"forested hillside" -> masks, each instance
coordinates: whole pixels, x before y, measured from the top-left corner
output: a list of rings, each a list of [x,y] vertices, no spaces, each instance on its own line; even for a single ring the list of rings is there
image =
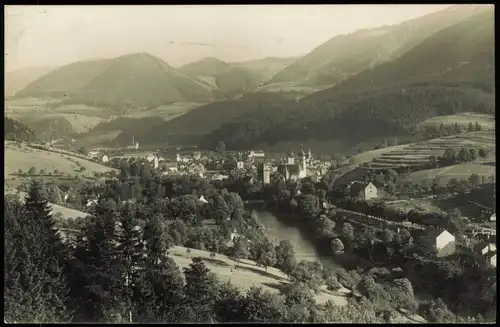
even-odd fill
[[[332,85],[343,81],[366,69],[370,69],[386,62],[393,61],[439,30],[453,25],[470,16],[476,8],[472,6],[454,6],[447,9],[395,25],[362,30],[346,35],[339,35],[321,45],[277,74],[271,79],[270,83],[296,83],[306,85]]]
[[[139,121],[135,119],[135,123],[128,128],[124,128],[122,133],[117,139],[117,143],[122,144],[128,144],[133,136],[141,142],[154,143],[154,144],[167,142],[171,144],[188,143],[198,143],[199,139],[204,139],[206,135],[220,128],[223,124],[231,121],[248,113],[264,111],[262,112],[277,110],[282,107],[288,107],[296,102],[281,94],[265,93],[263,92],[250,94],[243,96],[238,99],[215,102],[196,108],[174,120],[158,123],[158,120],[146,119]],[[100,126],[112,129],[110,126],[116,124],[114,122]]]
[[[41,117],[33,120],[29,120],[29,119],[25,121],[26,125],[30,127],[40,138],[40,139],[44,141],[49,142],[53,140],[62,139],[70,137],[75,133],[71,124],[68,120],[62,117]]]
[[[39,142],[38,138],[32,130],[24,124],[16,120],[4,116],[4,136],[5,140],[21,142]]]
[[[461,23],[438,32],[397,60],[365,71],[337,86],[314,94],[301,100],[297,106],[290,105],[286,107],[251,112],[228,123],[211,134],[206,140],[206,146],[212,146],[222,139],[228,147],[240,148],[272,143],[284,140],[296,140],[313,139],[324,141],[334,138],[343,140],[347,148],[369,138],[411,135],[417,123],[437,115],[445,115],[469,111],[484,113],[494,113],[494,56],[493,9],[477,14]]]

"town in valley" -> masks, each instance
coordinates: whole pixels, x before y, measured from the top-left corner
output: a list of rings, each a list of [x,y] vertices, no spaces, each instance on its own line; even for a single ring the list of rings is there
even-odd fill
[[[4,126],[4,281],[4,320],[9,323],[496,323],[496,205],[494,21],[493,5],[420,5],[128,6],[73,6],[6,6]]]

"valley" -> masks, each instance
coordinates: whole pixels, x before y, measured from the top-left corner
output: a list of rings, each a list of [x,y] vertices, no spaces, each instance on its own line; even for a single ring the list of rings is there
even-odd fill
[[[269,19],[272,7],[193,6],[109,8],[93,14],[82,6],[77,14],[68,7],[58,27],[39,21],[40,34],[12,28],[32,19],[9,6],[11,34],[7,35],[4,111],[5,320],[10,322],[57,323],[490,323],[496,322],[496,210],[495,43],[493,5],[414,6],[415,13],[404,13],[405,6],[323,6],[320,12],[306,6],[280,9],[285,15]],[[372,20],[360,21],[370,7]]]

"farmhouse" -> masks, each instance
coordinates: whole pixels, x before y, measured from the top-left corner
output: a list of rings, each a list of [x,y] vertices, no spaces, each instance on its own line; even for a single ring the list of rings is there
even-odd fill
[[[487,260],[490,264],[492,267],[496,268],[497,254],[496,252],[491,252],[486,255]]]
[[[438,257],[445,257],[454,254],[456,250],[456,243],[455,236],[445,230],[428,229],[424,233],[419,239],[418,243],[427,251],[434,253]]]
[[[106,163],[109,161],[109,156],[105,154],[104,154],[102,155],[101,155],[99,159],[100,159],[101,162]]]
[[[88,157],[89,157],[93,159],[95,159],[99,158],[100,154],[100,152],[98,151],[90,151],[89,153],[88,151],[88,155],[87,153]]]
[[[366,183],[367,182],[358,182],[351,184],[351,185],[349,189],[350,195],[352,197],[363,199],[366,200],[376,198],[378,197],[378,191],[374,184],[370,182]]]
[[[476,245],[474,248],[476,252],[481,254],[482,255],[486,255],[489,253],[496,253],[497,250],[495,244],[486,242],[481,242],[477,244]]]

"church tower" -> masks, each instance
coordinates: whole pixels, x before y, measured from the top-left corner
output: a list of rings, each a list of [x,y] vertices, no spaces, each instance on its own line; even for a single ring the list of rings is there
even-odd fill
[[[290,149],[290,151],[287,157],[287,163],[288,165],[292,165],[295,164],[295,160],[294,155],[292,149]]]
[[[299,160],[299,166],[300,170],[299,174],[299,178],[303,178],[306,177],[307,173],[307,160],[306,155],[303,148],[302,144],[300,145]]]

